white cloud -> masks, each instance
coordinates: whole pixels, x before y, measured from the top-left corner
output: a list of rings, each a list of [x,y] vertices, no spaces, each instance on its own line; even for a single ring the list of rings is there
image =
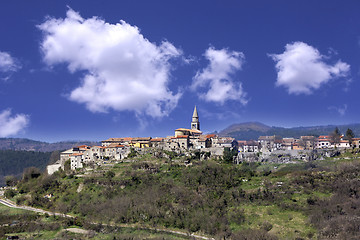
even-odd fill
[[[0,71],[3,72],[13,72],[18,70],[22,67],[21,66],[16,59],[12,57],[9,53],[0,51]]]
[[[12,117],[11,114],[11,110],[8,109],[3,111],[0,114],[0,137],[6,137],[17,134],[19,132],[27,126],[29,122],[29,116],[24,114],[18,114]]]
[[[208,92],[203,92],[199,94],[200,98],[204,99],[205,101],[223,104],[229,100],[235,100],[240,101],[244,106],[247,102],[246,95],[242,87],[242,83],[233,79],[233,75],[238,71],[242,69],[242,66],[245,60],[245,56],[242,52],[230,51],[226,49],[217,50],[211,47],[206,50],[204,55],[209,62],[210,62],[208,66],[202,70],[197,72],[193,79],[191,89],[194,91],[201,89],[206,88]]]
[[[161,117],[166,115],[176,107],[182,93],[174,93],[168,89],[171,67],[169,60],[182,56],[182,52],[166,40],[159,45],[152,43],[141,35],[138,28],[130,25],[124,21],[114,24],[107,23],[103,20],[96,17],[84,20],[78,13],[69,8],[66,19],[48,18],[44,23],[38,26],[44,33],[44,38],[41,44],[41,48],[44,55],[44,61],[50,66],[60,63],[66,63],[70,72],[85,70],[86,73],[80,85],[69,94],[69,99],[76,102],[85,104],[88,109],[93,112],[106,112],[111,109],[118,111],[130,110],[140,114],[145,114],[155,117]]]
[[[339,60],[335,65],[329,65],[323,61],[328,58],[320,54],[320,53],[317,49],[302,42],[294,42],[285,46],[285,51],[281,54],[272,54],[268,55],[276,62],[277,77],[276,86],[283,86],[288,89],[288,94],[311,94],[312,92],[328,82],[332,79],[339,77],[347,77],[350,71],[350,65]]]
[[[21,66],[17,59],[13,58],[9,53],[0,51],[0,67],[1,79],[6,80],[11,76],[11,73],[18,71],[21,67]]]
[[[347,104],[343,104],[343,105],[338,107],[334,106],[332,106],[328,107],[329,110],[336,111],[340,116],[344,116],[347,110],[347,106],[348,108]]]

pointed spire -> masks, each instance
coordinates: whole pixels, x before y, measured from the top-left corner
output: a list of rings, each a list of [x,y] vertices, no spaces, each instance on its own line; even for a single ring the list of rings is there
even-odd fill
[[[196,105],[195,106],[193,114],[193,118],[198,118],[198,115]]]
[[[199,118],[196,106],[195,104],[194,112],[193,113],[191,125],[191,129],[200,130],[200,125]]]

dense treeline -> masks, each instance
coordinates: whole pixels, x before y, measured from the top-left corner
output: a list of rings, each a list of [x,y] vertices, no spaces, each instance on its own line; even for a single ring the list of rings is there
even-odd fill
[[[359,179],[360,162],[356,161],[329,168],[315,162],[290,167],[274,172],[268,170],[255,163],[244,163],[240,165],[225,164],[210,160],[201,162],[193,162],[192,166],[186,167],[182,164],[169,163],[161,164],[150,162],[121,163],[108,170],[80,178],[71,173],[59,172],[51,176],[35,176],[28,170],[27,177],[18,184],[19,194],[16,198],[18,203],[24,203],[62,212],[72,212],[85,222],[119,223],[142,224],[171,228],[184,229],[190,232],[196,232],[227,239],[275,239],[279,238],[308,239],[315,237],[321,239],[355,239],[360,236],[359,227],[360,204],[359,195],[360,186]],[[281,229],[275,219],[284,212],[288,213],[285,222],[293,221],[295,225],[285,235],[275,236],[274,228]],[[268,209],[251,215],[248,210],[252,208]],[[50,193],[54,195],[51,199],[43,197]],[[302,222],[297,219],[304,215],[306,219]]]
[[[336,126],[332,125],[326,126],[300,127],[287,128],[281,127],[271,127],[264,125],[260,123],[250,123],[246,124],[239,124],[237,128],[236,125],[222,131],[218,134],[225,136],[230,136],[235,138],[239,140],[250,140],[257,139],[261,136],[267,135],[269,136],[276,135],[284,137],[291,137],[298,138],[301,136],[314,136],[327,135],[333,131]],[[356,137],[360,135],[360,124],[349,124],[347,125],[342,125],[338,126],[341,133],[345,134],[348,128],[352,129]]]
[[[0,150],[0,186],[4,184],[4,176],[12,175],[19,176],[23,173],[24,169],[33,166],[38,168],[44,170],[49,161],[52,152],[44,152],[24,151],[4,150]]]
[[[50,152],[54,151],[67,149],[71,148],[75,146],[86,145],[92,146],[93,145],[99,145],[99,143],[98,142],[86,141],[68,141],[51,143],[38,141],[33,140],[24,138],[0,138],[0,150],[10,150],[23,151],[21,150],[30,151]]]

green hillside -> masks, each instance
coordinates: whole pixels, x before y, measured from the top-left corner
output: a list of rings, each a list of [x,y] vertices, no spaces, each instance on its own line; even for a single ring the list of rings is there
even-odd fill
[[[9,175],[13,175],[20,178],[25,168],[32,167],[36,167],[42,170],[45,170],[46,166],[49,162],[52,152],[44,152],[24,151],[4,150],[0,150],[0,186],[4,186],[4,177]]]
[[[360,181],[360,161],[357,152],[349,152],[335,159],[294,164],[273,164],[245,163],[235,165],[212,159],[199,162],[197,155],[186,157],[167,152],[158,157],[151,155],[136,156],[121,163],[110,163],[91,171],[59,172],[52,176],[33,176],[29,173],[17,186],[18,191],[7,192],[17,203],[30,205],[77,216],[77,225],[86,228],[90,228],[89,223],[109,224],[115,228],[109,232],[115,238],[121,233],[115,227],[127,227],[158,228],[174,230],[222,239],[326,239],[330,238],[341,239],[355,239],[359,236],[358,225],[358,217],[360,213]],[[52,194],[50,198],[44,198],[48,194]],[[97,234],[102,232],[99,226]]]
[[[348,128],[352,129],[356,136],[360,136],[360,124],[356,124],[340,125],[336,126],[334,125],[322,126],[300,127],[287,128],[281,127],[274,127],[267,126],[261,123],[255,122],[246,123],[234,124],[223,130],[219,132],[219,136],[228,136],[233,137],[238,140],[258,140],[259,136],[270,135],[277,135],[283,137],[293,137],[298,138],[301,136],[306,136],[310,135],[314,136],[327,135],[334,131],[337,126],[341,132],[341,133],[345,134]]]
[[[99,145],[99,143],[98,142],[86,141],[67,141],[52,143],[42,142],[24,138],[0,138],[0,150],[20,150],[27,151],[46,152],[50,152],[58,150],[62,150],[71,148],[75,146],[84,145]]]

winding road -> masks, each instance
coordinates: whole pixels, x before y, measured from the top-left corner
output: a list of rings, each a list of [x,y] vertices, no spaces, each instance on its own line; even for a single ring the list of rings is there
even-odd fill
[[[115,225],[111,224],[104,224],[102,225],[106,225],[131,228],[139,228],[145,230],[154,230],[156,231],[170,233],[185,236],[193,237],[197,239],[210,240],[214,240],[214,238],[210,238],[208,237],[195,234],[189,234],[184,232],[167,229],[163,229],[150,227],[146,227],[140,226],[142,227],[136,226],[132,226],[124,224],[119,224]],[[20,209],[27,210],[40,213],[42,214],[46,214],[60,216],[70,218],[74,218],[74,216],[69,215],[60,213],[52,212],[37,208],[27,206],[23,206],[17,205],[13,202],[7,199],[1,198],[0,196],[0,203],[8,207]],[[93,224],[99,224],[95,222],[94,222]]]

